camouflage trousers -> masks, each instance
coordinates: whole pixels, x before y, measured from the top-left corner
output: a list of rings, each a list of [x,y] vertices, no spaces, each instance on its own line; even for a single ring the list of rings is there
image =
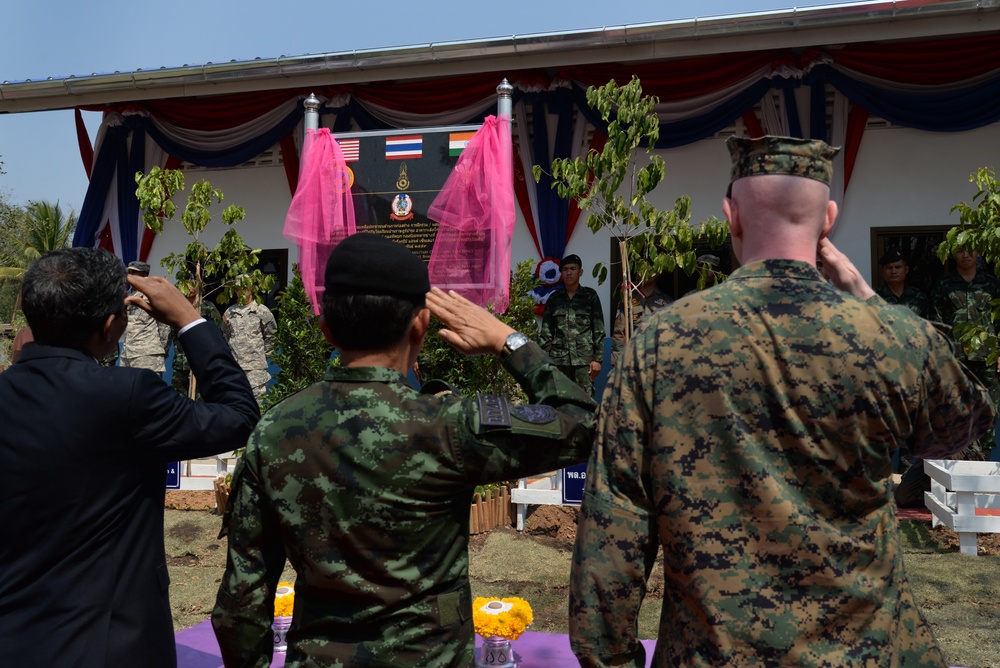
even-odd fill
[[[556,365],[559,370],[566,375],[585,391],[589,396],[593,397],[594,393],[594,386],[589,374],[589,365],[582,366]]]

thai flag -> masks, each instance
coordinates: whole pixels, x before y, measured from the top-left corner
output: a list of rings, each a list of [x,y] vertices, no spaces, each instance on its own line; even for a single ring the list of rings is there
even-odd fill
[[[422,135],[411,135],[409,136],[391,136],[386,138],[386,151],[385,156],[387,160],[399,159],[418,158],[422,157]]]

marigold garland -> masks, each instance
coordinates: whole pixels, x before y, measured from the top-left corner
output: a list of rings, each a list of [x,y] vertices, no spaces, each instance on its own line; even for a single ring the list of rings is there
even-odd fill
[[[530,604],[524,599],[517,597],[509,597],[500,599],[477,597],[473,604],[473,616],[474,628],[477,633],[485,638],[492,636],[498,636],[511,640],[516,640],[527,628],[533,621],[533,614]],[[488,609],[489,603],[499,602],[504,605],[496,610]]]
[[[276,590],[274,602],[274,617],[281,617],[292,616],[294,607],[294,583],[288,582],[280,582]]]

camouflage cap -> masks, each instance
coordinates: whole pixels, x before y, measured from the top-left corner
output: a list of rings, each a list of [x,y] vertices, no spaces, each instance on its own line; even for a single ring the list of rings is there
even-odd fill
[[[733,136],[727,140],[727,146],[731,154],[733,163],[730,182],[746,177],[765,175],[789,175],[803,177],[819,181],[829,186],[832,180],[833,168],[832,161],[840,149],[832,147],[821,141],[786,137],[768,136],[753,139]]]
[[[127,266],[127,270],[129,271],[141,273],[150,273],[150,264],[144,262],[138,261],[131,261]]]
[[[720,260],[718,256],[710,254],[704,254],[697,257],[697,262],[707,264],[715,268],[718,268],[720,264]]]

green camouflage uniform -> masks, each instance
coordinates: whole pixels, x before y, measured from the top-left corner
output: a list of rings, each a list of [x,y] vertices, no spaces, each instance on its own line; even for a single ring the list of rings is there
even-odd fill
[[[989,319],[990,301],[1000,295],[1000,281],[983,271],[978,271],[972,281],[967,281],[956,273],[945,276],[936,283],[930,296],[935,319],[951,327],[964,322],[969,322],[983,326],[992,334],[994,329]],[[955,340],[957,354],[963,362],[987,388],[995,405],[1000,401],[1000,385],[995,364],[986,365],[986,351],[976,352],[967,357]],[[971,459],[987,459],[994,446],[992,431],[970,447],[963,457]]]
[[[271,657],[273,598],[286,556],[296,571],[294,618],[288,636],[287,666],[316,665],[358,668],[473,665],[474,637],[468,570],[469,510],[475,485],[549,471],[586,459],[592,442],[594,402],[552,365],[537,345],[530,343],[513,352],[504,364],[537,405],[510,407],[502,397],[482,395],[470,400],[455,394],[420,394],[398,371],[379,367],[355,368],[329,367],[324,380],[280,403],[263,417],[238,465],[224,521],[229,532],[229,558],[212,620],[227,665],[264,666]]]
[[[632,333],[634,334],[638,324],[644,316],[671,303],[670,298],[658,289],[654,289],[652,293],[647,296],[636,290],[631,291],[631,296]],[[617,311],[614,323],[612,337],[613,343],[611,357],[611,365],[615,366],[625,343],[625,317],[624,308],[620,307]]]
[[[227,309],[223,319],[223,332],[236,360],[247,375],[255,396],[259,400],[264,394],[271,377],[268,371],[268,358],[273,352],[276,327],[274,316],[266,306],[255,301],[251,301],[245,305],[234,304]]]
[[[918,316],[929,319],[933,317],[931,311],[930,302],[926,294],[916,288],[910,286],[904,285],[903,294],[898,297],[888,286],[878,289],[877,294],[890,304],[906,306]]]
[[[165,359],[169,344],[171,331],[169,326],[158,322],[146,311],[136,305],[127,306],[128,323],[120,356],[120,365],[125,367],[146,368],[162,375],[165,370]],[[141,292],[135,291],[133,295],[149,301]]]
[[[600,299],[596,291],[592,288],[579,286],[573,297],[569,297],[564,288],[556,291],[547,299],[539,335],[539,342],[543,350],[548,353],[554,363],[590,395],[594,392],[593,384],[589,376],[589,366],[592,361],[603,362],[605,327]]]
[[[651,316],[626,347],[601,404],[573,558],[570,600],[570,641],[583,666],[644,665],[644,652],[636,636],[636,618],[658,547],[663,547],[665,587],[653,666],[946,666],[930,629],[918,609],[904,572],[899,524],[891,497],[893,452],[906,441],[923,457],[941,457],[954,452],[989,428],[996,416],[985,391],[954,358],[947,340],[927,322],[874,296],[867,304],[832,287],[808,263],[787,260],[767,260],[742,266],[723,284],[677,302]]]
[[[175,331],[171,335],[174,341],[174,356],[172,364],[172,372],[171,385],[178,393],[185,397],[189,395],[190,377],[190,367],[185,353]],[[222,330],[222,318],[216,305],[208,300],[201,300],[199,307],[200,315],[207,321],[212,322]]]

